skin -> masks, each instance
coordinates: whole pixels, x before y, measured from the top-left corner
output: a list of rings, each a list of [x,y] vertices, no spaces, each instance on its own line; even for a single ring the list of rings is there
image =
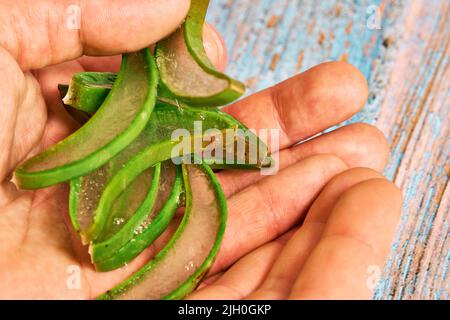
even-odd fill
[[[333,62],[320,65],[273,87],[242,100],[225,110],[251,128],[277,128],[281,130],[280,150],[272,149],[280,155],[280,173],[266,178],[255,172],[222,171],[218,176],[228,198],[229,220],[222,248],[208,277],[199,289],[191,295],[191,299],[335,299],[365,299],[371,297],[368,266],[382,267],[400,214],[401,195],[398,189],[380,174],[388,159],[388,146],[382,134],[374,127],[364,124],[353,124],[297,145],[301,141],[352,116],[362,108],[367,98],[367,83],[357,69],[343,62]],[[77,129],[78,125],[62,108],[56,87],[57,83],[68,83],[73,73],[81,71],[117,71],[120,61],[119,53],[136,50],[154,43],[174,30],[182,21],[189,7],[188,0],[137,0],[124,2],[117,0],[81,1],[81,30],[70,30],[65,27],[66,10],[71,1],[29,0],[20,2],[4,0],[0,2],[0,11],[9,13],[0,17],[0,70],[6,81],[0,81],[1,108],[0,145],[0,257],[0,298],[82,299],[93,298],[121,281],[145,262],[158,247],[151,247],[127,267],[107,273],[96,273],[89,261],[87,251],[72,232],[67,219],[67,184],[36,191],[19,191],[11,179],[14,169],[20,162],[55,143]],[[219,35],[208,25],[205,31],[206,49],[212,61],[222,70],[226,64],[226,51]],[[82,277],[80,289],[70,289],[67,284],[74,272]]]

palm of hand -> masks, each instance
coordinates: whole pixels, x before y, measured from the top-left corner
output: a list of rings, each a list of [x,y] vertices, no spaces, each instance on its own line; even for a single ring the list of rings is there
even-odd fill
[[[387,252],[400,207],[400,196],[396,188],[375,171],[383,168],[387,155],[386,141],[374,127],[358,124],[347,126],[299,145],[296,143],[348,118],[362,107],[367,95],[366,83],[356,69],[344,63],[327,63],[319,66],[274,87],[254,95],[227,108],[228,112],[251,128],[276,128],[281,130],[279,158],[281,170],[277,175],[263,178],[258,173],[226,171],[218,175],[229,201],[229,220],[223,246],[209,277],[198,291],[192,294],[191,298],[369,298],[371,293],[366,283],[368,265],[381,265]],[[7,150],[0,158],[0,225],[0,298],[92,298],[121,281],[147,260],[153,248],[145,252],[126,268],[106,273],[96,273],[90,263],[86,248],[82,247],[67,222],[67,206],[68,186],[62,185],[36,191],[19,191],[9,179],[16,165],[31,153],[47,147],[76,129],[77,125],[61,108],[56,87],[56,83],[67,83],[73,73],[85,70],[116,71],[120,58],[84,58],[24,74],[10,53],[0,47],[0,68],[13,80],[0,84],[0,95],[6,98],[2,112],[6,126],[0,130],[0,140]],[[209,52],[212,60],[223,67],[223,48],[217,45],[217,35],[211,33],[208,38],[221,52]],[[81,279],[80,288],[72,286],[73,275]]]

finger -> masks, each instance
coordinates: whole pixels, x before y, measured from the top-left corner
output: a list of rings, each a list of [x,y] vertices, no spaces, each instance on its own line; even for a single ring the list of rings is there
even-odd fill
[[[279,84],[240,101],[226,108],[226,111],[252,129],[280,129],[280,148],[283,149],[324,130],[349,118],[362,108],[367,98],[368,92],[367,83],[363,75],[354,67],[349,64],[341,62],[332,62],[322,64]]]
[[[292,235],[292,232],[288,232],[279,238],[260,247],[245,256],[237,262],[219,278],[196,291],[187,298],[191,300],[198,300],[203,299],[214,300],[218,299],[223,300],[239,300],[246,297],[259,286],[266,276],[277,257],[285,244]]]
[[[309,210],[304,222],[297,232],[296,232],[283,249],[264,282],[248,299],[285,299],[288,297],[293,285],[309,255],[318,242],[333,207],[340,195],[353,186],[363,181],[378,178],[383,178],[381,174],[373,170],[365,168],[356,168],[345,171],[333,178],[322,191]]]
[[[0,81],[0,95],[1,99],[0,116],[2,123],[0,127],[0,144],[2,147],[2,152],[0,152],[0,181],[9,180],[11,171],[17,163],[23,160],[33,145],[37,144],[43,132],[47,115],[44,102],[40,93],[39,87],[32,75],[28,73],[24,74],[9,53],[0,46],[0,69],[1,73],[7,81]]]
[[[225,69],[227,62],[227,56],[226,47],[223,39],[216,29],[212,26],[206,23],[203,29],[203,44],[208,57],[218,70],[222,71]],[[121,56],[119,55],[104,57],[86,56],[86,55],[76,59],[86,71],[103,72],[118,72],[120,68]]]
[[[48,112],[48,119],[46,125],[45,132],[37,149],[39,150],[45,149],[61,140],[74,131],[80,126],[67,112],[63,106],[58,88],[58,84],[63,83],[69,83],[74,73],[85,71],[77,61],[70,61],[41,69],[34,72],[35,76],[38,81],[41,88],[41,91],[47,106]]]
[[[216,281],[195,292],[187,298],[193,300],[203,299],[214,300],[218,299],[223,300],[239,300],[244,298],[252,292],[263,280],[282,248],[284,241],[280,240],[275,240],[248,254],[237,262],[221,277]]]
[[[368,285],[370,267],[374,266],[381,269],[384,260],[390,248],[390,244],[398,221],[401,209],[401,194],[398,188],[393,184],[384,179],[372,179],[358,184],[352,187],[340,196],[333,209],[320,241],[305,264],[301,273],[294,285],[290,299],[367,299],[371,297],[373,288]]]
[[[122,59],[122,55],[107,56],[103,57],[87,56],[85,55],[77,59],[77,60],[82,67],[85,71],[98,72],[115,72],[115,73],[119,72]]]
[[[227,65],[228,59],[226,47],[223,37],[220,34],[211,24],[205,23],[203,31],[203,40],[204,46],[206,53],[210,60],[216,67],[220,71],[224,71]]]
[[[212,274],[229,266],[239,258],[263,244],[272,240],[284,233],[301,220],[314,199],[320,191],[332,177],[346,169],[345,165],[339,158],[328,155],[322,155],[309,158],[281,171],[275,176],[270,176],[245,189],[228,200],[229,217],[222,247],[211,273]]]
[[[0,27],[0,46],[4,47],[16,59],[23,70],[35,69],[77,58],[83,54],[94,55],[111,55],[126,52],[135,51],[154,43],[168,35],[180,25],[188,12],[190,0],[134,0],[130,1],[114,0],[99,0],[95,1],[79,0],[77,6],[73,6],[73,1],[28,0],[20,1],[9,0],[0,2],[0,12],[8,12],[8,15],[3,15]]]
[[[383,134],[376,128],[366,124],[358,123],[342,127],[303,143],[284,150],[274,155],[275,159],[279,159],[279,165],[281,169],[288,167],[299,161],[311,156],[321,154],[331,154],[336,156],[343,160],[349,168],[361,167],[365,167],[380,171],[383,169],[387,162],[389,154],[389,147]],[[231,195],[258,181],[264,177],[258,172],[253,171],[231,170],[226,170],[218,173],[217,175],[224,191],[227,196]]]
[[[218,70],[222,71],[225,69],[227,62],[227,53],[223,39],[215,28],[208,24],[205,24],[203,31],[203,44],[208,57]],[[82,66],[86,71],[103,72],[119,72],[121,61],[121,56],[119,55],[103,57],[89,56],[85,55],[77,59]]]

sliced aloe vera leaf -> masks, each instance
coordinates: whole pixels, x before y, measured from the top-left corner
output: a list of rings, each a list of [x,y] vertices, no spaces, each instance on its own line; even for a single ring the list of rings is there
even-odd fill
[[[171,161],[167,161],[162,164],[160,185],[155,204],[143,223],[134,230],[132,239],[118,250],[113,251],[103,243],[91,245],[91,257],[95,266],[98,271],[109,271],[123,266],[134,258],[156,240],[167,227],[172,219],[178,207],[183,189],[181,171],[180,167],[173,165]]]
[[[67,112],[77,121],[81,124],[85,124],[101,106],[110,90],[110,88],[113,84],[112,77],[102,76],[102,72],[81,72],[79,75],[87,79],[94,77],[99,76],[96,82],[105,81],[101,89],[94,87],[90,87],[96,85],[86,81],[83,87],[77,86],[73,87],[72,90],[74,95],[78,94],[77,90],[83,90],[83,95],[94,95],[89,101],[93,101],[90,107],[93,112],[87,112],[82,110],[83,108],[78,105],[68,105],[63,102],[64,97],[66,96],[69,89],[69,84],[58,84],[58,88],[61,100]],[[164,107],[164,105],[169,105],[182,108],[188,108],[182,102],[163,97],[156,97],[156,105],[160,105],[160,107]],[[208,112],[214,109],[208,108]],[[112,75],[116,75],[113,72]]]
[[[121,248],[133,239],[139,227],[147,221],[148,216],[155,204],[158,193],[160,178],[160,169],[161,165],[159,163],[148,169],[139,175],[122,193],[115,201],[112,207],[106,222],[105,227],[97,239],[96,243],[91,244],[90,251],[92,261],[105,259],[113,255]],[[125,260],[122,265],[127,262]]]
[[[247,170],[258,169],[271,166],[273,159],[270,157],[268,148],[265,142],[260,139],[255,133],[242,123],[229,114],[218,109],[213,109],[213,111],[217,113],[234,124],[235,128],[239,130],[235,137],[245,146],[238,150],[231,148],[225,148],[226,153],[232,151],[235,156],[233,163],[228,162],[223,164],[213,163],[209,165],[215,169],[245,169]],[[245,153],[239,152],[243,149]]]
[[[217,70],[208,58],[203,45],[203,26],[207,10],[209,4],[209,0],[192,0],[190,10],[186,19],[183,25],[169,37],[158,42],[155,48],[155,54],[157,63],[160,73],[160,94],[175,98],[185,102],[193,106],[218,106],[225,105],[232,102],[242,96],[245,91],[245,85],[237,80],[231,78]]]
[[[186,208],[184,216],[178,228],[166,246],[148,263],[128,279],[99,297],[99,299],[181,299],[187,295],[195,289],[212,264],[221,244],[226,224],[226,199],[212,170],[206,165],[183,165],[183,174],[186,196]]]
[[[15,175],[20,188],[27,189],[33,189],[45,187],[69,180],[76,177],[81,176],[98,168],[107,162],[128,145],[141,133],[149,119],[155,104],[157,80],[157,71],[149,49],[124,55],[120,72],[116,81],[110,93],[102,106],[88,122],[80,129],[70,136],[44,152],[28,160],[16,170]]]
[[[151,167],[143,172],[132,182],[128,188],[123,191],[114,203],[110,212],[103,231],[96,240],[99,242],[103,242],[115,237],[119,236],[119,238],[126,237],[126,234],[134,231],[127,225],[136,219],[140,220],[144,220],[147,214],[151,209],[156,200],[156,196],[159,186],[161,166],[158,162],[154,167]],[[118,249],[113,247],[113,242],[108,242],[113,250]],[[123,231],[125,231],[125,235],[122,235]]]
[[[84,176],[76,178],[71,183],[70,206],[70,216],[74,227],[80,234],[82,241],[86,244],[95,239],[102,233],[103,226],[110,212],[104,212],[95,226],[92,225],[95,213],[99,205],[100,199],[106,186],[116,174],[120,170],[137,154],[150,146],[155,145],[155,151],[160,149],[159,154],[153,154],[151,149],[151,159],[146,162],[147,167],[141,171],[137,172],[131,181],[143,171],[160,162],[170,159],[172,147],[179,142],[170,142],[172,132],[177,129],[184,129],[193,134],[195,121],[201,121],[203,128],[215,128],[222,130],[234,127],[233,122],[211,111],[179,108],[160,102],[151,115],[148,124],[136,140],[125,149],[103,166]],[[110,204],[115,199],[106,197],[103,201]],[[121,187],[120,192],[124,191],[126,187],[118,183]],[[140,168],[131,168],[132,172]]]
[[[76,109],[89,113],[94,113],[106,98],[113,86],[113,85],[117,78],[117,74],[106,72],[82,72],[74,75],[68,88],[67,91],[63,97],[63,103]]]

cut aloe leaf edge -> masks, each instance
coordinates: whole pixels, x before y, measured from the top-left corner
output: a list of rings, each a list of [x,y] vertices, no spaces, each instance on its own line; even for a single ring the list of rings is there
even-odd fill
[[[113,86],[113,85],[117,78],[117,74],[108,72],[82,72],[74,75],[68,88],[62,100],[65,105],[68,105],[76,109],[89,113],[93,113],[97,111],[98,107],[106,98]]]

